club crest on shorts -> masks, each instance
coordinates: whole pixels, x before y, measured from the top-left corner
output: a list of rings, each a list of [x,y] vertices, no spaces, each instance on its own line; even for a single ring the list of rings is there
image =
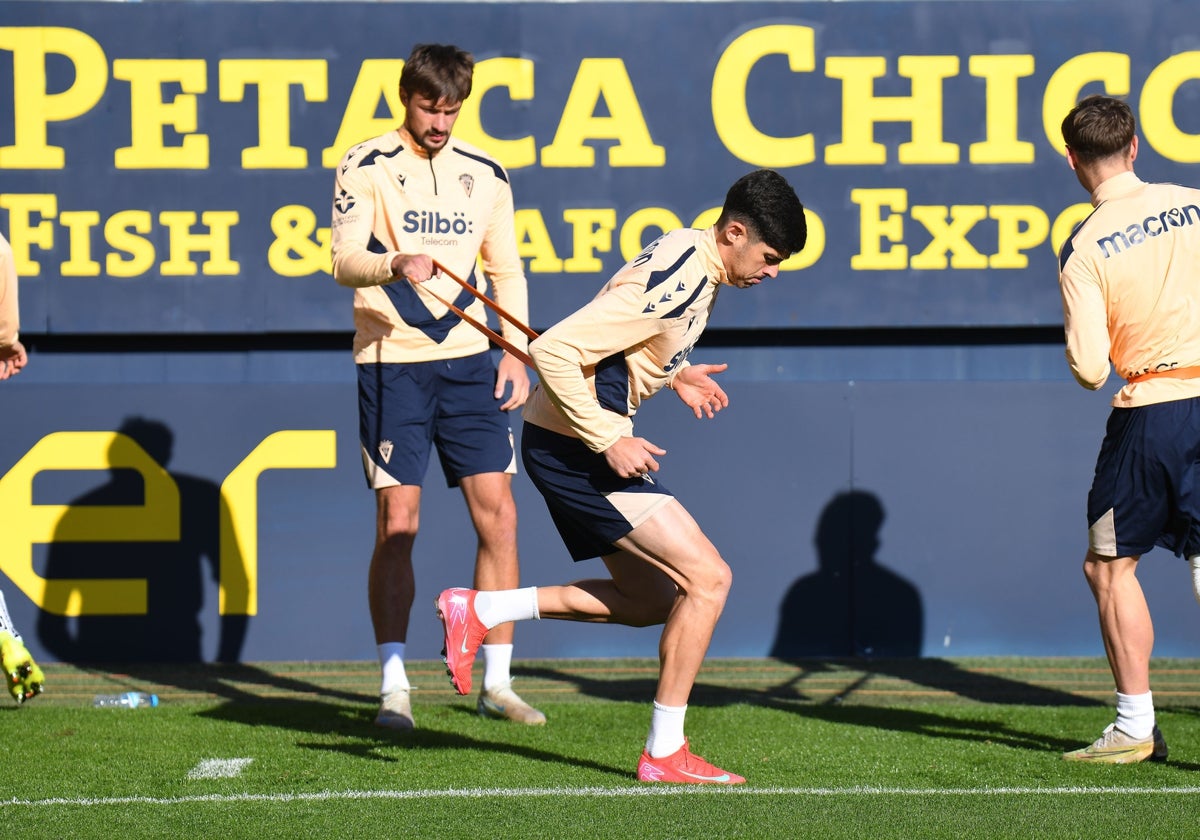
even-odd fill
[[[459,181],[463,188],[466,195],[470,198],[473,188],[474,180],[472,175],[464,173],[459,175]]]
[[[379,442],[378,451],[385,464],[390,462],[390,458],[392,454],[394,446],[392,441],[386,439]]]

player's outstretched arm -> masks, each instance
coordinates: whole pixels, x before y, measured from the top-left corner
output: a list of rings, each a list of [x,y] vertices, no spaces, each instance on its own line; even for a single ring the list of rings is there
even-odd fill
[[[3,668],[10,693],[19,704],[43,692],[44,682],[44,674],[20,639],[9,632],[3,630],[0,634],[0,664]]]
[[[673,388],[683,402],[690,408],[698,419],[702,419],[706,416],[711,419],[722,409],[728,406],[729,400],[727,395],[710,375],[726,371],[728,364],[692,364],[679,371],[672,383]]]

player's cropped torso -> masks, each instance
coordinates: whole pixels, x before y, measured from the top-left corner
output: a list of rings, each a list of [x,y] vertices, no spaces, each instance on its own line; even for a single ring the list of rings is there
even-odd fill
[[[478,150],[453,138],[433,158],[414,148],[407,135],[394,130],[352,149],[342,161],[334,204],[335,239],[339,227],[361,228],[367,234],[366,249],[373,253],[427,254],[463,280],[472,280],[483,291],[483,279],[475,275],[476,260],[485,241],[501,192],[509,189],[504,170]],[[404,281],[355,289],[356,360],[361,361],[421,361],[458,357],[487,350],[487,339],[443,306]],[[480,320],[487,320],[482,305],[448,277],[436,276],[427,282],[429,289]],[[370,218],[361,217],[366,207]]]
[[[555,357],[570,357],[584,372],[583,386],[573,390],[558,381],[554,370],[538,367],[554,394],[541,387],[535,389],[525,410],[525,419],[552,431],[582,438],[598,452],[632,429],[632,418],[643,401],[664,387],[673,372],[683,365],[702,333],[725,275],[711,230],[684,229],[668,232],[615,274],[593,301],[548,331],[534,344],[552,350]]]
[[[1071,329],[1106,329],[1111,343],[1109,354],[1115,372],[1125,380],[1147,371],[1200,367],[1200,191],[1176,185],[1144,183],[1131,172],[1111,178],[1098,188],[1099,205],[1072,237],[1063,264],[1064,283],[1098,283],[1104,301],[1106,325],[1098,317]],[[1166,376],[1154,376],[1125,386],[1113,401],[1115,406],[1132,406],[1200,396],[1200,377],[1179,379]]]

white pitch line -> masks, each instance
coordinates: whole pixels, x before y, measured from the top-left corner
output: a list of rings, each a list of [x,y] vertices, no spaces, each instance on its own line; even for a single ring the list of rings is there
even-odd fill
[[[244,768],[252,762],[253,758],[236,758],[232,759],[203,759],[187,775],[187,779],[204,779],[233,778],[239,776]]]
[[[31,800],[0,800],[0,807],[91,806],[142,804],[167,805],[199,803],[329,801],[342,800],[398,800],[555,797],[612,798],[712,794],[734,796],[810,796],[814,797],[867,796],[945,796],[954,797],[1016,795],[1194,795],[1200,792],[1200,786],[1174,787],[1127,787],[1105,786],[1046,787],[924,788],[897,788],[862,786],[839,788],[810,788],[721,786],[715,785],[664,785],[614,788],[596,787],[570,788],[489,788],[428,790],[326,791],[307,793],[196,795],[165,797],[50,798]]]

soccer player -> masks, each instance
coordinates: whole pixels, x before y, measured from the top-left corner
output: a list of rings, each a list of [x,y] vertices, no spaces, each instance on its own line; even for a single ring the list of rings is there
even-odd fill
[[[1149,670],[1154,635],[1150,611],[1136,575],[1139,557],[1158,545],[1190,559],[1195,569],[1200,551],[1200,353],[1200,191],[1178,185],[1145,183],[1133,171],[1139,147],[1134,116],[1125,102],[1103,95],[1083,99],[1061,123],[1068,162],[1096,208],[1063,245],[1059,258],[1068,362],[1079,384],[1095,391],[1107,380],[1111,364],[1126,383],[1114,397],[1088,500],[1089,548],[1082,568],[1097,603],[1101,633],[1116,688],[1116,719],[1093,744],[1064,754],[1066,760],[1117,763],[1167,759],[1167,745],[1156,725]]]
[[[18,283],[11,246],[4,236],[0,234],[0,381],[8,379],[20,372],[27,363],[27,353],[19,338]],[[43,691],[44,675],[24,645],[9,616],[3,595],[0,591],[0,664],[5,674],[9,691],[19,704]]]
[[[660,672],[648,737],[637,767],[637,779],[649,782],[738,784],[745,778],[718,768],[691,752],[683,730],[689,696],[731,585],[731,570],[696,522],[657,476],[665,449],[634,434],[632,418],[642,402],[665,387],[673,390],[698,419],[711,418],[728,404],[728,397],[712,376],[726,370],[727,364],[688,364],[687,357],[703,331],[719,291],[726,286],[748,288],[777,275],[780,263],[804,246],[807,233],[803,208],[790,184],[776,172],[760,169],[741,178],[729,189],[718,221],[706,230],[686,229],[666,233],[620,269],[591,302],[533,340],[529,349],[540,381],[525,408],[521,450],[527,473],[544,497],[570,555],[577,561],[600,556],[610,576],[560,585],[486,593],[458,587],[441,592],[436,605],[444,626],[446,662],[457,692],[469,694],[475,650],[489,629],[508,621],[542,618],[642,626],[661,624]]]
[[[358,374],[361,447],[366,478],[377,499],[376,542],[368,573],[368,600],[382,671],[379,725],[401,730],[413,729],[409,682],[404,665],[407,630],[415,589],[412,555],[418,528],[421,493],[431,447],[435,445],[448,486],[460,486],[478,539],[474,581],[478,589],[504,589],[519,585],[516,514],[510,483],[516,460],[506,412],[524,405],[529,393],[529,375],[522,361],[507,353],[494,364],[487,339],[428,292],[451,301],[479,321],[487,320],[484,305],[446,276],[435,272],[435,261],[480,289],[485,281],[474,272],[478,257],[498,303],[520,320],[528,320],[527,286],[516,244],[511,187],[505,169],[484,152],[451,136],[462,104],[472,91],[473,56],[451,45],[416,45],[406,62],[399,81],[399,96],[406,110],[402,126],[350,149],[337,168],[332,216],[333,273],[337,283],[354,288],[355,356]],[[478,706],[481,715],[532,724],[545,723],[544,715],[521,700],[511,689],[512,625],[494,628],[483,648],[485,674]],[[527,347],[527,337],[506,323],[502,333],[517,350]]]

